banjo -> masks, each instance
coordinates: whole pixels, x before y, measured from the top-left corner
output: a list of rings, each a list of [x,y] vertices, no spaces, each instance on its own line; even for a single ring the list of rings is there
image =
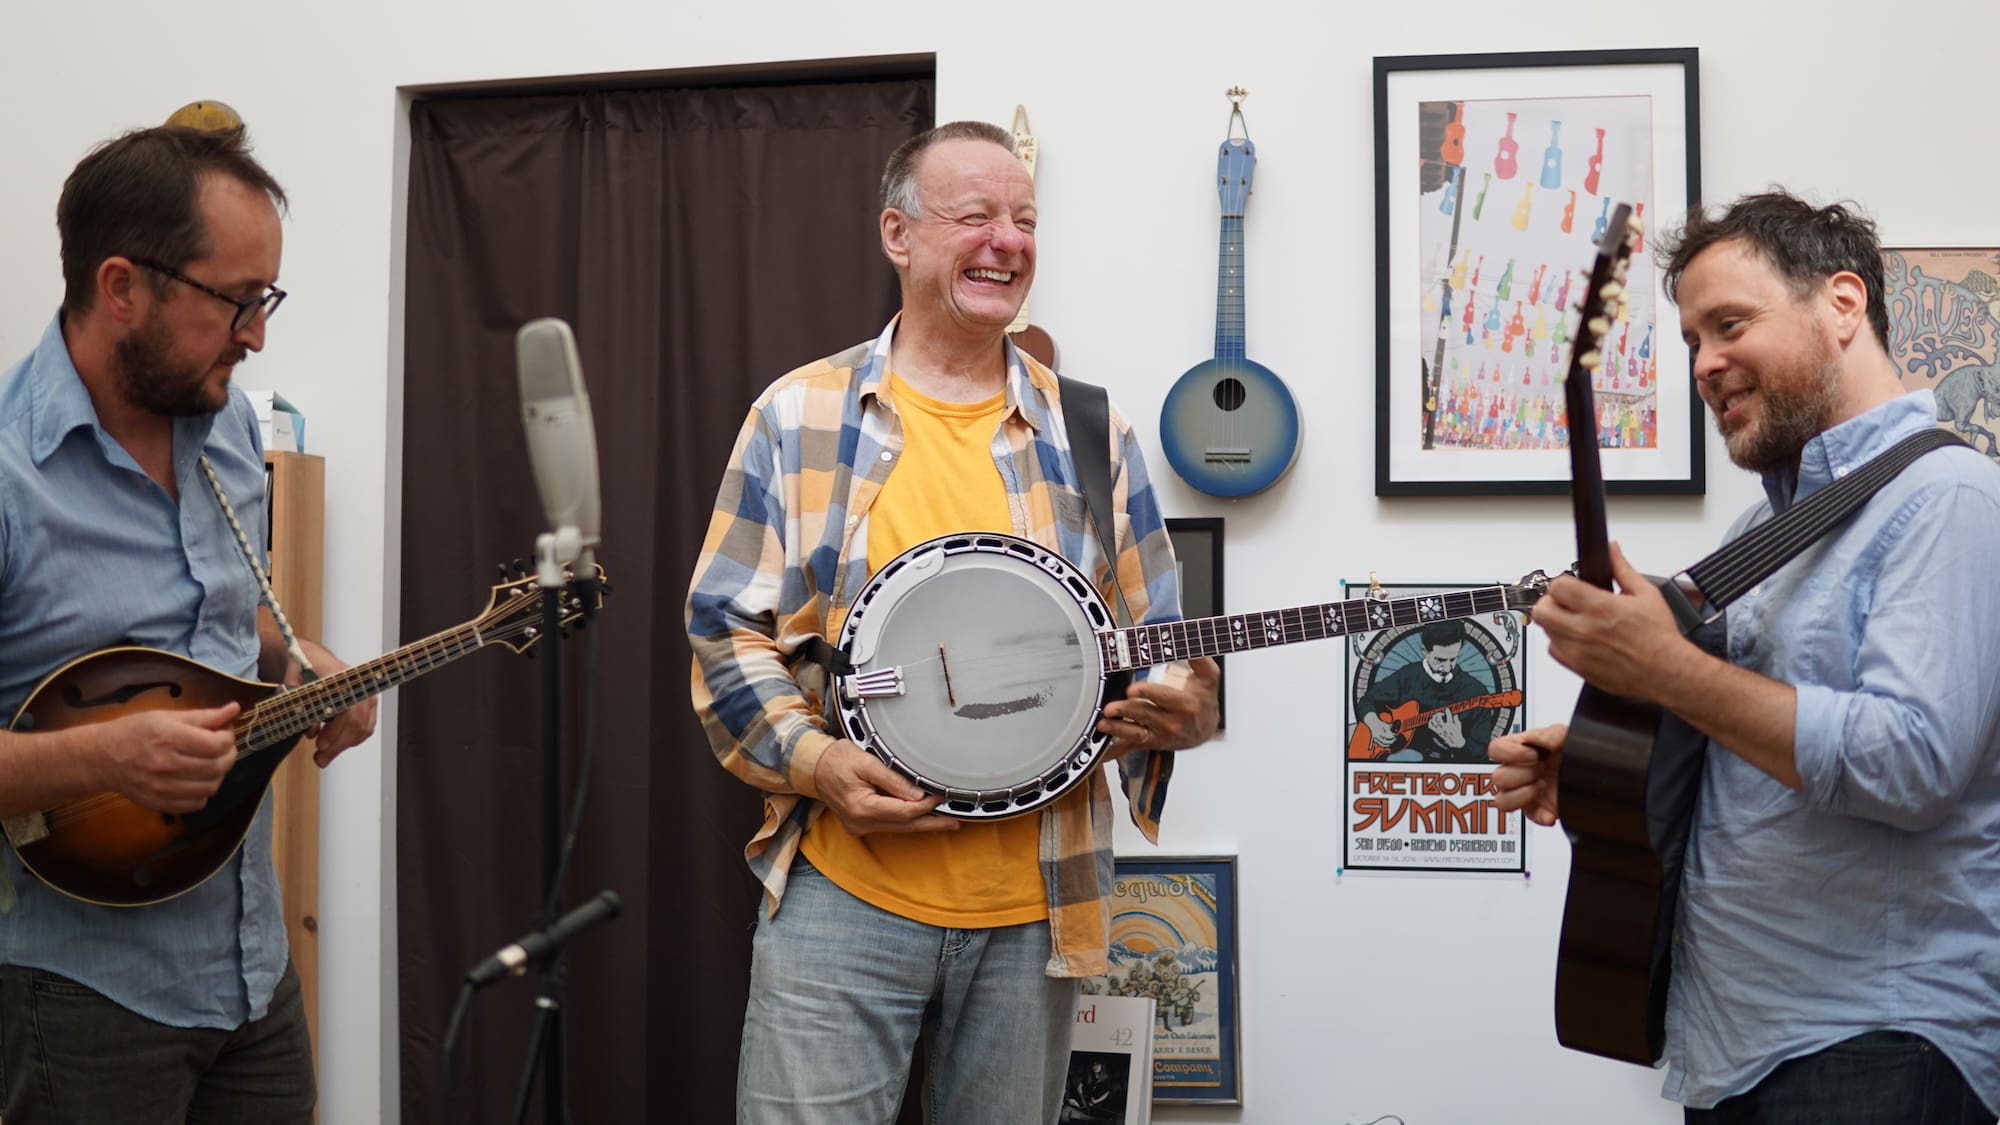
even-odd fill
[[[854,600],[842,628],[839,647],[851,669],[836,676],[834,705],[849,738],[924,789],[947,798],[936,811],[962,819],[998,819],[1029,813],[1057,799],[1090,774],[1111,739],[1095,729],[1103,703],[1122,697],[1134,671],[1159,664],[1452,618],[1530,609],[1546,591],[1549,577],[1538,569],[1516,584],[1392,599],[1378,587],[1362,598],[1277,610],[1120,628],[1086,575],[1049,547],[1000,533],[967,533],[929,540],[902,553],[871,577]]]

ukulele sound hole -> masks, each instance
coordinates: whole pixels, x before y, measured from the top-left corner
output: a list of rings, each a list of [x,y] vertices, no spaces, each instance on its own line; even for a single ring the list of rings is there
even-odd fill
[[[1243,382],[1233,377],[1220,379],[1215,385],[1212,392],[1213,400],[1218,408],[1225,411],[1233,411],[1241,408],[1247,399],[1247,390]]]

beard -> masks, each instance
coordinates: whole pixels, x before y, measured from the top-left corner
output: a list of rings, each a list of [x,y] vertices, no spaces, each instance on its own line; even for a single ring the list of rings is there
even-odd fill
[[[1831,345],[1817,333],[1806,353],[1761,378],[1755,393],[1762,399],[1759,419],[1737,426],[1733,432],[1724,429],[1719,414],[1715,420],[1733,462],[1742,468],[1762,474],[1797,465],[1803,446],[1825,428],[1826,421],[1833,413],[1837,401],[1839,384],[1838,367]]]
[[[192,417],[219,412],[227,403],[227,379],[213,392],[208,385],[208,366],[181,361],[174,354],[172,333],[155,312],[115,345],[120,388],[128,402],[161,417]],[[244,354],[239,348],[217,359],[231,363],[240,362]]]

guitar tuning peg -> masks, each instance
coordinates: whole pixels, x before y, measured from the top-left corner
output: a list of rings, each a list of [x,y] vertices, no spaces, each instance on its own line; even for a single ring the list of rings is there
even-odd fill
[[[503,581],[508,580],[510,572],[506,563],[496,564],[496,570]]]
[[[517,576],[526,577],[529,572],[529,568],[525,560],[518,557],[512,561],[512,566]]]

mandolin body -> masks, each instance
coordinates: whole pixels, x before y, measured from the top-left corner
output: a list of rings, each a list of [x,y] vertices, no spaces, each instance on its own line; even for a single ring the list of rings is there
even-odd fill
[[[49,835],[14,846],[24,865],[42,881],[75,898],[104,905],[136,907],[173,898],[199,884],[228,862],[242,844],[275,770],[298,739],[240,757],[206,807],[191,814],[170,814],[147,809],[117,794],[103,793],[42,812]],[[48,733],[110,721],[143,711],[209,709],[235,700],[244,715],[279,691],[278,686],[235,678],[176,654],[146,648],[122,647],[97,651],[63,666],[43,681],[15,715],[11,730]]]

